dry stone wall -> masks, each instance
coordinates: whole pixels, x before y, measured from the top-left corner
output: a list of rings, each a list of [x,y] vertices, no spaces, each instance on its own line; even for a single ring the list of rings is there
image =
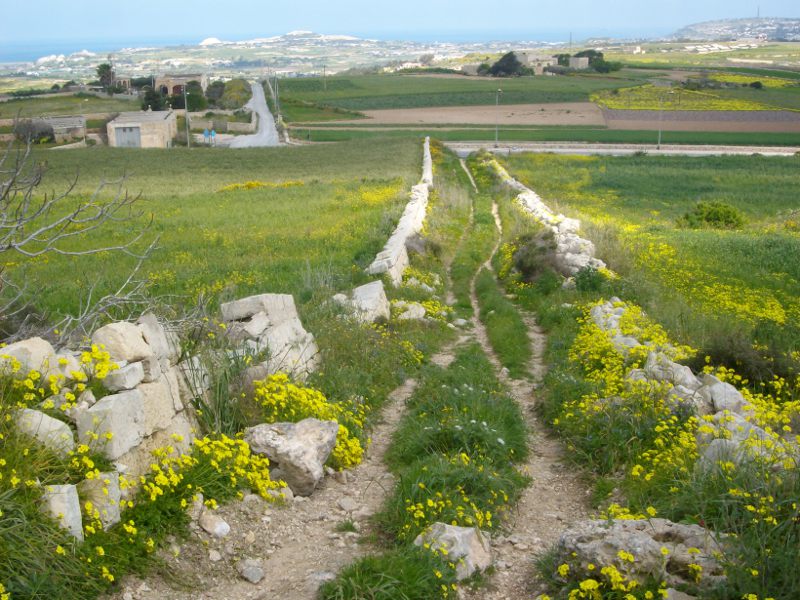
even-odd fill
[[[367,269],[367,273],[371,275],[380,275],[387,273],[393,285],[398,286],[402,281],[402,275],[409,264],[409,258],[406,246],[407,240],[422,230],[428,203],[430,189],[433,185],[432,162],[430,151],[430,140],[426,137],[423,148],[423,173],[421,183],[412,187],[409,201],[393,233],[382,250]]]
[[[553,212],[542,200],[537,194],[512,177],[495,159],[490,159],[489,164],[499,178],[512,189],[518,192],[516,200],[525,212],[529,214],[538,222],[551,230],[555,239],[556,247],[555,251],[557,268],[566,276],[573,276],[583,269],[589,267],[598,269],[607,267],[603,261],[595,257],[595,248],[593,243],[579,235],[580,221]]]
[[[211,378],[197,355],[181,361],[181,351],[177,335],[169,330],[152,314],[148,312],[136,322],[114,322],[96,330],[90,339],[95,349],[107,352],[114,367],[102,381],[104,393],[96,394],[88,389],[78,396],[73,407],[64,412],[70,423],[52,417],[41,410],[29,408],[17,410],[15,421],[18,429],[58,454],[67,455],[81,443],[102,454],[114,464],[115,470],[74,485],[50,485],[43,494],[41,507],[79,540],[83,538],[83,517],[81,508],[87,500],[92,502],[104,527],[109,527],[120,521],[120,501],[132,492],[121,490],[120,478],[134,479],[149,472],[154,450],[170,446],[178,453],[190,453],[198,426],[192,402],[209,391]],[[301,324],[292,295],[263,294],[223,304],[222,315],[237,352],[265,358],[246,374],[252,382],[281,370],[301,379],[317,366],[318,351],[314,338]],[[26,374],[34,370],[40,372],[45,380],[52,375],[62,377],[68,386],[91,375],[80,361],[81,352],[56,351],[50,343],[40,338],[32,338],[6,346],[0,358],[0,369]]]

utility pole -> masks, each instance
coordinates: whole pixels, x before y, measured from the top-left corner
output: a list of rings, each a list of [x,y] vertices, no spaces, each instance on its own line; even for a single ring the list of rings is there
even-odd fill
[[[499,98],[502,93],[502,89],[498,89],[496,93],[496,118],[495,141],[495,148],[499,147],[498,146],[499,136],[499,121],[500,117],[499,112]]]
[[[189,119],[189,110],[187,96],[187,85],[185,84],[182,86],[183,88],[184,103],[185,117],[186,131],[187,137],[187,148],[191,148],[190,128]]]

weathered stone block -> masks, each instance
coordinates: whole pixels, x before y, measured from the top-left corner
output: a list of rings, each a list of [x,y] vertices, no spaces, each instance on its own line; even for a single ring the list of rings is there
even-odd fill
[[[42,496],[42,512],[51,516],[58,522],[61,527],[67,530],[76,538],[81,541],[84,539],[80,503],[76,485],[53,485],[47,487]]]
[[[426,532],[419,535],[414,541],[415,546],[430,544],[431,550],[446,550],[448,560],[457,563],[456,570],[456,580],[462,580],[469,577],[477,571],[482,571],[491,566],[492,560],[489,542],[479,529],[454,526],[436,521]]]
[[[352,305],[355,309],[357,318],[362,322],[367,323],[373,323],[382,320],[387,321],[390,317],[390,305],[385,293],[383,281],[379,280],[355,288],[352,292]]]
[[[119,479],[119,473],[113,472],[104,472],[91,479],[87,479],[78,484],[78,490],[85,509],[87,501],[91,502],[93,509],[97,511],[104,529],[107,529],[120,521],[120,505],[121,493]],[[90,520],[94,515],[87,515]]]
[[[116,370],[109,372],[103,381],[103,386],[110,391],[115,392],[134,389],[138,385],[144,380],[145,375],[143,366],[141,362],[137,362],[128,364]]]
[[[36,370],[45,375],[55,363],[55,351],[50,343],[38,336],[28,339],[13,343],[0,349],[0,371],[8,373],[11,367],[11,359],[16,359],[21,365],[17,375],[23,378],[32,370]]]
[[[175,400],[173,396],[173,390],[168,376],[164,375],[156,381],[151,383],[142,383],[137,388],[143,397],[144,420],[144,435],[149,436],[154,432],[167,426],[176,412],[175,407]]]
[[[335,445],[338,432],[338,424],[334,421],[321,421],[317,419],[309,418],[297,423],[285,423],[263,424],[246,429],[244,437],[253,452],[265,455],[279,466],[285,480],[295,495],[307,496],[311,494],[324,475],[323,466]]]
[[[143,439],[145,422],[144,401],[142,393],[138,389],[104,397],[88,410],[78,415],[77,422],[79,440],[104,453],[107,458],[115,460],[140,443]],[[93,439],[92,433],[97,435],[98,439]],[[106,434],[110,434],[109,440]]]
[[[155,355],[160,359],[167,359],[170,364],[175,364],[179,358],[180,352],[180,344],[177,336],[172,332],[166,330],[153,313],[146,313],[138,319],[137,324],[145,340]]]
[[[298,316],[293,297],[287,294],[261,294],[221,304],[221,310],[223,321],[238,321],[250,318],[259,313],[263,312],[268,318],[272,325],[277,325],[285,320]]]
[[[92,343],[104,347],[114,361],[137,362],[153,354],[153,351],[145,341],[141,329],[132,323],[126,322],[115,322],[100,328],[92,336]]]
[[[60,455],[65,455],[74,450],[75,444],[73,433],[69,426],[65,423],[36,410],[26,409],[20,409],[15,416],[15,424],[19,431],[36,439],[39,443]]]

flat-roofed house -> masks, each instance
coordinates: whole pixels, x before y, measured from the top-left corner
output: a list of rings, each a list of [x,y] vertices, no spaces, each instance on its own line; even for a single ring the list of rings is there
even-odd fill
[[[141,148],[170,148],[177,133],[177,120],[174,111],[149,111],[124,112],[107,124],[107,130],[109,146],[118,147]]]

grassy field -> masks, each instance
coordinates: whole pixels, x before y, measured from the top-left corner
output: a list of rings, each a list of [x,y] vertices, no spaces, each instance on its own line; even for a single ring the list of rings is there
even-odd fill
[[[57,96],[42,98],[27,98],[10,100],[6,102],[0,102],[0,119],[13,119],[19,115],[23,117],[67,115],[131,111],[140,110],[140,105],[138,101],[121,99],[113,97],[81,96],[73,95],[69,96]]]
[[[610,51],[605,53],[606,60],[620,61],[630,66],[666,67],[670,68],[691,67],[727,67],[736,60],[764,62],[753,66],[757,68],[764,68],[768,64],[779,70],[783,65],[791,65],[795,67],[800,63],[800,43],[769,43],[757,48],[702,54],[695,53],[685,50],[685,46],[692,44],[676,43],[659,43],[642,45],[648,53],[636,55],[625,53],[617,53]]]
[[[259,292],[312,292],[317,278],[337,279],[349,283],[379,250],[394,225],[393,220],[405,202],[409,185],[417,179],[421,146],[412,140],[357,142],[338,146],[334,153],[326,146],[232,151],[225,149],[181,149],[137,151],[103,148],[37,155],[49,165],[39,193],[61,190],[79,173],[75,197],[86,197],[101,180],[113,180],[127,173],[126,187],[131,194],[142,194],[138,206],[144,213],[139,221],[154,220],[148,239],[159,236],[159,247],[143,268],[154,294],[177,294],[191,300],[201,295],[216,298],[233,292],[240,295]],[[135,263],[134,258],[105,254],[82,258],[54,257],[10,267],[36,285],[38,305],[50,311],[73,311],[86,290],[86,281],[97,281],[98,291],[109,291]],[[101,245],[126,239],[126,225],[120,224],[81,244]],[[220,192],[227,185],[260,180],[266,187]]]
[[[423,138],[427,135],[433,135],[443,141],[481,141],[494,142],[496,130],[471,127],[461,129],[437,129],[389,128],[373,130],[362,128],[311,129],[293,126],[290,133],[294,139],[320,142],[334,142],[359,139],[364,140],[382,138]],[[639,144],[655,144],[657,140],[657,131],[566,128],[540,129],[499,129],[499,142],[554,142],[558,141],[573,142]],[[800,144],[800,134],[787,132],[726,132],[662,131],[662,143],[669,144],[795,146]]]
[[[677,338],[738,369],[748,368],[751,381],[785,369],[800,346],[800,270],[796,258],[800,251],[795,193],[798,158],[732,157],[700,158],[672,157],[578,157],[543,155],[516,155],[505,160],[514,174],[563,212],[584,218],[584,229],[596,243],[603,258],[628,279],[633,297]],[[745,226],[734,230],[681,228],[676,221],[701,201],[721,201],[738,209],[744,217]]]
[[[324,84],[322,78],[303,78],[282,80],[280,86],[280,97],[297,101],[303,101],[355,111],[374,109],[405,108],[494,104],[496,89],[503,88],[503,102],[511,104],[526,103],[544,103],[586,101],[591,93],[599,90],[616,88],[634,84],[635,80],[620,76],[587,75],[558,77],[530,77],[500,80],[489,78],[465,77],[441,77],[398,75],[370,75],[355,77],[329,77]]]

